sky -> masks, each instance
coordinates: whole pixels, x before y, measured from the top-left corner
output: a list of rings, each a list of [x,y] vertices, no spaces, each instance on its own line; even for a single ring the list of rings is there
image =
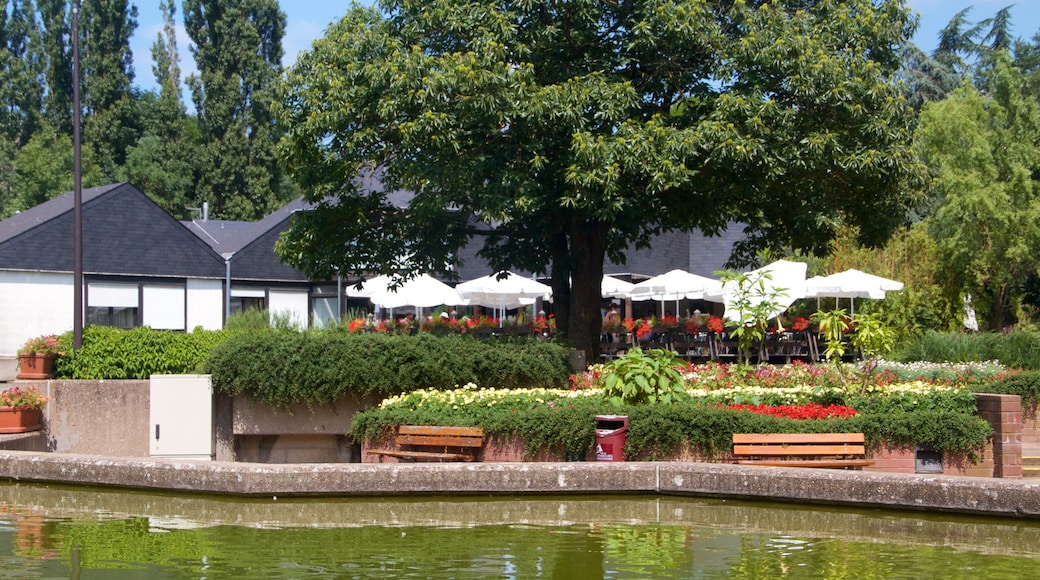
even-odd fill
[[[1040,30],[1040,0],[907,0],[907,4],[921,15],[919,27],[913,39],[914,43],[928,54],[934,50],[938,33],[956,13],[967,7],[973,7],[968,16],[969,21],[974,22],[992,17],[999,9],[1012,4],[1012,33],[1015,37],[1030,38]],[[301,51],[308,50],[315,39],[322,37],[327,26],[345,13],[351,0],[294,0],[280,2],[281,8],[287,17],[287,27],[283,43],[284,54],[283,65],[292,65]],[[135,84],[147,90],[155,88],[150,49],[163,25],[159,8],[160,0],[132,0],[139,10],[137,31],[131,40],[136,76]],[[177,20],[179,24],[178,46],[184,79],[195,70],[191,57],[188,38],[183,30],[183,13],[178,6]],[[361,0],[361,5],[373,2]],[[186,99],[190,107],[190,100],[186,92]]]

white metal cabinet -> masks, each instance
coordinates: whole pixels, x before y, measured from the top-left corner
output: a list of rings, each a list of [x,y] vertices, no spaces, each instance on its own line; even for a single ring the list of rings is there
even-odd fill
[[[212,389],[209,375],[152,375],[150,381],[150,456],[155,457],[204,460],[212,460],[215,452],[213,421],[213,402]]]

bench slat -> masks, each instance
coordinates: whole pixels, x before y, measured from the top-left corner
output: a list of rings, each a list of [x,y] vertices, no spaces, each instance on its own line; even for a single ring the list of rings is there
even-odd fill
[[[864,433],[770,433],[766,434],[756,433],[746,433],[744,434],[733,434],[733,443],[737,444],[766,443],[865,443]]]
[[[481,447],[483,443],[482,437],[447,436],[439,435],[428,435],[400,434],[396,439],[398,445],[411,445],[445,447]]]
[[[864,445],[848,445],[844,444],[834,445],[777,445],[734,445],[734,455],[790,456],[797,455],[831,456],[836,455],[865,455],[865,449]]]
[[[479,437],[483,437],[483,428],[475,427],[443,426],[400,425],[397,431],[399,435],[407,434],[412,435],[431,435],[454,436]]]

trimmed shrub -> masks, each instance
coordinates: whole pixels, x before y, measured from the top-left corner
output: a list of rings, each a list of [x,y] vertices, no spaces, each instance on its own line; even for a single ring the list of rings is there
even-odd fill
[[[73,337],[71,331],[62,335],[61,340],[67,354],[57,358],[55,365],[56,378],[67,379],[99,380],[106,379],[147,379],[153,374],[191,374],[201,372],[203,364],[214,345],[228,337],[227,331],[206,331],[199,329],[189,333],[140,327],[129,330],[100,326],[89,326],[84,329],[82,349],[73,353]]]
[[[499,387],[548,386],[561,387],[567,384],[569,371],[565,349],[561,346],[533,339],[483,341],[461,336],[353,334],[333,330],[307,333],[275,332],[235,334],[215,347],[203,370],[212,375],[214,389],[229,395],[245,394],[274,406],[286,407],[301,402],[309,405],[329,403],[346,394],[386,396],[422,388],[442,388],[469,383]]]

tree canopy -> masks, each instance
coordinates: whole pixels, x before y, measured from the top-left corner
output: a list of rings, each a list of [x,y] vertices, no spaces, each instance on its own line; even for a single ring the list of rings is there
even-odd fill
[[[623,263],[625,247],[646,245],[656,233],[671,230],[717,233],[731,223],[742,223],[746,234],[733,263],[749,263],[761,248],[823,252],[842,226],[857,225],[862,243],[882,243],[902,221],[913,201],[910,184],[920,171],[911,143],[911,114],[892,79],[914,22],[902,1],[890,0],[807,0],[706,2],[698,0],[572,1],[382,0],[377,9],[354,6],[289,72],[278,112],[287,133],[280,148],[287,168],[317,208],[301,216],[279,246],[284,258],[315,276],[441,270],[472,237],[483,243],[480,253],[497,271],[511,267],[551,273],[557,324],[573,345],[594,354],[599,330],[599,285],[605,257]],[[385,192],[365,191],[357,175],[378,168]],[[406,208],[396,208],[384,193],[400,189],[416,193]]]

